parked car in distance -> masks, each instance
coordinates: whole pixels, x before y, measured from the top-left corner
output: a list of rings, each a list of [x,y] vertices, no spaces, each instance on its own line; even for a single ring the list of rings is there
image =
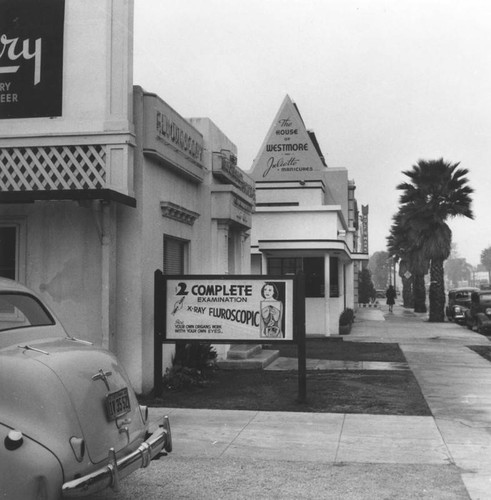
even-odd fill
[[[469,287],[464,287],[460,288],[452,289],[448,291],[448,300],[446,308],[446,315],[449,321],[454,321],[459,324],[465,324],[465,311],[470,308],[471,300],[471,296],[472,292],[476,292],[480,289]]]
[[[112,353],[69,335],[47,306],[29,289],[14,281],[0,278],[0,498],[4,500],[46,500],[87,496],[108,488],[119,490],[119,480],[138,468],[148,466],[151,460],[165,450],[172,451],[172,438],[168,417],[164,418],[160,427],[149,433],[148,408],[139,405],[125,370]]]
[[[465,311],[465,323],[468,329],[476,329],[477,333],[491,332],[491,290],[480,290],[471,293],[471,303],[470,308]]]

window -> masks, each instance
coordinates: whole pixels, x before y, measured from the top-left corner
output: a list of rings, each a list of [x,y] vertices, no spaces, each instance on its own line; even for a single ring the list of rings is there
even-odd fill
[[[187,241],[175,238],[164,236],[164,258],[163,269],[165,275],[179,275],[185,273],[185,263],[187,247]]]
[[[3,277],[15,280],[16,279],[17,257],[17,228],[14,226],[0,226],[0,276]]]
[[[275,275],[282,275],[295,274],[302,269],[302,258],[268,258],[268,274]]]
[[[337,257],[330,257],[330,297],[339,297],[339,278],[338,269],[339,263]]]
[[[305,279],[306,297],[325,297],[324,272],[324,257],[319,257],[317,258],[304,258],[303,267],[304,267]]]
[[[305,294],[307,298],[325,297],[324,266],[324,257],[306,257],[304,258],[268,258],[268,274],[273,275],[279,275],[296,274],[296,272],[302,270],[305,275]],[[330,293],[329,297],[339,297],[339,291],[338,258],[330,257],[330,284],[329,289]]]
[[[54,321],[52,317],[36,298],[25,294],[17,293],[0,294],[0,331],[18,328],[23,328],[31,326],[40,326],[53,325]]]

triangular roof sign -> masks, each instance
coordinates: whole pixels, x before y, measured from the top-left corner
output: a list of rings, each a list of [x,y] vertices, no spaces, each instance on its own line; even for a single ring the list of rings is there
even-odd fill
[[[318,145],[313,142],[312,137],[316,138],[313,133],[307,130],[296,106],[287,94],[269,130],[249,173],[256,182],[267,181],[302,180],[305,172],[325,171],[326,166]]]

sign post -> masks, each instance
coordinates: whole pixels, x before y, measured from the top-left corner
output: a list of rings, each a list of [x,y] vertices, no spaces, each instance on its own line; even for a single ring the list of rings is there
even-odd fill
[[[165,282],[163,274],[160,270],[156,270],[154,274],[154,389],[155,395],[159,395],[163,389],[163,383],[162,374],[163,368],[162,349],[162,345],[164,337],[165,321]]]
[[[305,320],[305,275],[301,272],[296,275],[295,300],[295,316],[296,338],[297,346],[298,368],[298,399],[300,403],[304,403],[306,400],[306,343]]]

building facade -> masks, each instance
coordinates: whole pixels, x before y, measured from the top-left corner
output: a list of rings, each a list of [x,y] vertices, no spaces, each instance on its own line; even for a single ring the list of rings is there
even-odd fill
[[[24,283],[41,294],[73,335],[114,351],[123,363],[137,392],[148,392],[153,386],[154,332],[154,271],[159,268],[166,274],[250,273],[250,225],[255,200],[254,182],[237,168],[237,148],[209,118],[186,120],[158,96],[133,86],[132,65],[133,2],[129,0],[33,0],[31,9],[19,9],[17,0],[8,1],[1,4],[0,18],[17,16],[22,23],[5,22],[14,27],[1,42],[14,48],[0,52],[0,147],[0,274]],[[40,108],[28,95],[46,83],[46,106]],[[29,47],[29,54],[14,61],[7,59],[21,47]],[[174,347],[164,346],[164,360],[168,366]],[[40,46],[43,59],[35,61]],[[15,26],[23,29],[16,34]]]
[[[355,193],[355,182],[348,179],[348,171],[343,168],[328,168],[314,133],[307,130],[297,107],[290,98],[286,96],[269,130],[249,173],[256,183],[256,209],[252,221],[251,266],[253,274],[284,275],[303,271],[306,279],[306,334],[334,335],[338,333],[338,321],[340,313],[346,308],[353,308],[356,302],[357,274],[361,262],[368,260],[368,247],[364,248]]]

